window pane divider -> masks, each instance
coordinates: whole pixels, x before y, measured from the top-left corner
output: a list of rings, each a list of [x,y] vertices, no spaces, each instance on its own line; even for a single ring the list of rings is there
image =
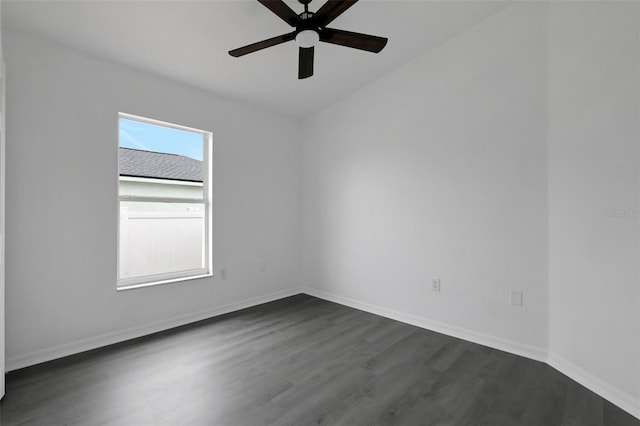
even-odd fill
[[[138,196],[119,196],[119,201],[145,202],[151,202],[174,203],[196,203],[201,204],[205,203],[205,199],[201,198],[186,198],[160,197]]]

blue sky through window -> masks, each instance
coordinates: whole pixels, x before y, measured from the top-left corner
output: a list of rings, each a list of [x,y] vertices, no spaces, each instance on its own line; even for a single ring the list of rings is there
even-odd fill
[[[191,132],[151,124],[124,118],[119,118],[119,147],[182,155],[203,161],[203,134]]]

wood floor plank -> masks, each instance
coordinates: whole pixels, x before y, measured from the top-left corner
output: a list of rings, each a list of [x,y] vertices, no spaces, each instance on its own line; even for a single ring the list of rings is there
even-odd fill
[[[300,425],[555,426],[640,426],[640,421],[545,364],[304,295],[298,295],[148,336],[9,373],[5,398],[0,403],[0,424],[5,425],[155,425],[206,425],[225,426]]]

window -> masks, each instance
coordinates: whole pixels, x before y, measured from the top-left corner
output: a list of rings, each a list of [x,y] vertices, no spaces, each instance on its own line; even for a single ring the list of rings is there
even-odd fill
[[[178,281],[211,275],[211,146],[212,136],[209,132],[121,113],[119,117],[118,190],[119,217],[118,228],[118,289],[131,288]]]

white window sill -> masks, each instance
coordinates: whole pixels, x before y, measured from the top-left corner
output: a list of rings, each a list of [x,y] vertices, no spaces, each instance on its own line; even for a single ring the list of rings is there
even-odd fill
[[[116,289],[118,291],[123,291],[136,289],[146,287],[168,284],[193,280],[204,278],[212,277],[213,276],[212,272],[203,274],[188,276],[156,281],[147,282],[143,283],[118,285]]]

